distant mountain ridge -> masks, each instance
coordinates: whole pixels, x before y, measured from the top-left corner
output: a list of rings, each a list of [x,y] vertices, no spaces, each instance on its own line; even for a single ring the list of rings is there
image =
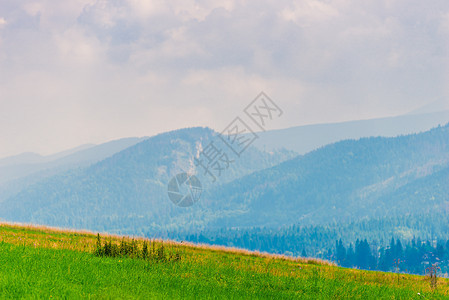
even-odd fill
[[[48,156],[43,156],[33,153],[24,153],[16,156],[5,158],[0,160],[0,203],[6,199],[16,194],[20,191],[31,185],[39,182],[51,176],[73,169],[82,168],[102,160],[147,138],[126,138],[97,145],[88,144],[84,145]]]
[[[449,123],[449,110],[443,110],[435,112],[403,115],[394,117],[351,121],[336,123],[318,124],[293,127],[289,128],[256,133],[261,137],[256,141],[254,145],[259,148],[268,151],[275,149],[284,148],[302,154],[312,151],[325,145],[348,139],[358,139],[364,137],[392,137],[409,134],[423,132],[435,127]]]
[[[0,167],[9,165],[32,164],[40,164],[45,163],[59,159],[81,151],[97,146],[98,145],[92,144],[85,144],[79,146],[49,155],[42,155],[37,153],[31,152],[26,152],[11,156],[0,158]]]
[[[22,178],[38,172],[54,170],[50,173],[54,174],[60,171],[67,170],[73,167],[81,167],[101,160],[133,145],[145,139],[146,138],[126,138],[105,143],[99,145],[87,144],[65,151],[51,155],[44,156],[34,153],[24,153],[14,156],[0,159],[0,185],[12,180]]]

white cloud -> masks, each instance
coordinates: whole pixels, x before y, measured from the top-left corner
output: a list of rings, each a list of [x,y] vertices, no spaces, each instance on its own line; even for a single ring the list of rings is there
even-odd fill
[[[87,142],[98,142],[122,136],[147,135],[184,126],[209,125],[219,129],[261,90],[267,91],[287,112],[275,127],[283,127],[309,123],[385,116],[403,113],[425,104],[432,99],[448,97],[449,61],[449,2],[438,0],[431,3],[419,1],[338,0],[334,1],[306,0],[253,1],[159,0],[144,1],[130,0],[73,0],[69,1],[29,0],[20,1],[4,0],[0,21],[0,127],[11,129],[0,133],[0,156],[28,150],[50,152]]]
[[[59,54],[60,64],[64,64],[66,66],[70,66],[78,68],[82,65],[94,66],[104,62],[104,54],[106,50],[104,46],[94,37],[86,35],[82,29],[78,28],[71,28],[59,34],[54,36],[54,42]]]
[[[280,13],[281,17],[288,21],[292,21],[296,23],[301,26],[307,27],[316,24],[316,22],[324,22],[332,18],[338,17],[339,13],[336,7],[333,7],[330,3],[326,3],[319,1],[298,1],[293,3],[287,8],[283,9]]]

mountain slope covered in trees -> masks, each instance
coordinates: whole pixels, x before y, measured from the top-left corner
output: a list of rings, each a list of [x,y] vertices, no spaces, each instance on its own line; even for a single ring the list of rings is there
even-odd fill
[[[171,177],[190,168],[193,158],[197,152],[215,138],[216,133],[208,128],[191,128],[158,135],[126,149],[100,162],[85,168],[76,169],[48,178],[29,187],[3,201],[0,207],[0,218],[12,221],[23,222],[115,232],[141,233],[167,226],[178,226],[195,223],[196,218],[201,225],[208,221],[207,209],[197,212],[198,207],[182,208],[176,206],[167,198],[167,184]],[[219,177],[219,182],[225,183],[257,170],[272,166],[295,155],[292,151],[267,153],[251,147]],[[207,182],[203,180],[203,186],[207,187]]]
[[[235,212],[233,217],[225,216],[216,220],[215,225],[219,227],[271,226],[273,227],[297,223],[306,224],[322,224],[389,215],[394,216],[406,213],[423,212],[429,213],[446,209],[449,201],[449,124],[423,133],[391,138],[364,138],[357,140],[348,140],[329,145],[282,163],[277,166],[251,174],[245,177],[210,191],[207,196],[210,201]]]

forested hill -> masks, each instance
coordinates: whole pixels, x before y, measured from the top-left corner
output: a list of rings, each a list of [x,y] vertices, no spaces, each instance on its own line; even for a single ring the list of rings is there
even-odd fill
[[[167,184],[171,177],[191,167],[193,158],[198,152],[216,138],[217,133],[208,128],[187,128],[166,133],[155,136],[126,149],[102,161],[85,168],[74,169],[44,180],[26,188],[16,195],[5,199],[0,199],[0,219],[17,222],[24,222],[74,228],[81,228],[119,233],[143,234],[148,231],[193,224],[196,218],[198,224],[204,224],[210,216],[204,214],[197,216],[198,207],[182,208],[176,206],[167,198]],[[223,173],[218,184],[228,182],[258,170],[273,166],[296,155],[290,151],[280,151],[269,153],[250,147]],[[203,185],[207,188],[207,182],[203,180]]]
[[[391,138],[376,137],[342,141],[294,158],[272,168],[260,171],[210,191],[208,198],[211,202],[223,205],[224,208],[235,211],[233,218],[226,215],[215,222],[216,227],[263,226],[277,226],[297,223],[306,224],[322,224],[389,215],[391,216],[417,212],[424,213],[446,210],[449,199],[449,124],[423,133]]]

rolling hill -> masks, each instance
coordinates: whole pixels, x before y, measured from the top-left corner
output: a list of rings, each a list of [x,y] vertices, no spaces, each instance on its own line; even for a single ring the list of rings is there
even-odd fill
[[[198,245],[174,243],[169,241],[134,239],[116,236],[97,236],[89,232],[65,231],[48,228],[0,224],[0,298],[72,298],[76,299],[107,298],[137,298],[176,299],[216,298],[231,299],[237,298],[280,299],[332,299],[349,298],[372,299],[439,299],[449,296],[448,279],[438,278],[435,285],[423,276],[357,270],[341,268],[325,261],[270,255],[236,249]],[[119,249],[124,249],[127,242],[134,247],[112,256],[103,252],[99,256],[98,245],[114,245]],[[150,247],[145,252],[144,243]],[[169,259],[174,252],[176,259]]]

